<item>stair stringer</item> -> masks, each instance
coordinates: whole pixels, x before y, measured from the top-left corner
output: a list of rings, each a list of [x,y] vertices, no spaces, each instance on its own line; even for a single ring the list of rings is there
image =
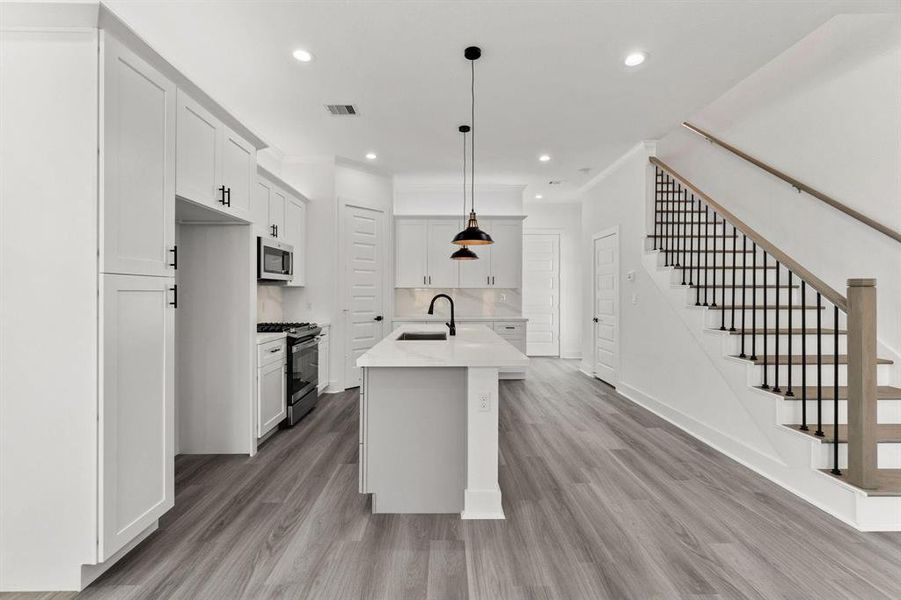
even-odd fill
[[[901,497],[869,496],[864,492],[820,471],[816,466],[822,455],[822,442],[783,426],[781,419],[781,399],[765,397],[754,388],[755,368],[748,363],[724,355],[724,341],[720,338],[707,334],[706,309],[687,305],[685,289],[672,288],[672,267],[660,267],[659,252],[643,250],[642,265],[662,297],[681,321],[688,335],[701,350],[735,396],[733,404],[742,408],[754,435],[722,431],[703,414],[691,414],[661,399],[652,397],[631,385],[620,382],[618,390],[629,398],[829,514],[862,531],[901,531]]]

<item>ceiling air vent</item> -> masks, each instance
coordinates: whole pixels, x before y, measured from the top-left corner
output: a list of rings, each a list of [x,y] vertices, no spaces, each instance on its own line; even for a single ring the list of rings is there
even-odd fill
[[[356,116],[358,113],[356,107],[351,104],[328,104],[324,106],[331,115],[340,116]]]

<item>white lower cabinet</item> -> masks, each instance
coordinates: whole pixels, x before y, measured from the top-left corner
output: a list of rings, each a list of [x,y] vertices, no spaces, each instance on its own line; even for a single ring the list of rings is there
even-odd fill
[[[258,345],[258,359],[256,397],[257,436],[262,437],[278,425],[286,416],[287,371],[286,354],[286,339],[282,339]]]
[[[105,274],[101,276],[101,382],[99,424],[99,560],[106,560],[154,522],[174,505],[174,279],[162,277]]]
[[[329,370],[330,351],[329,330],[328,325],[322,328],[318,348],[318,384],[317,389],[320,393],[329,387],[330,368]]]

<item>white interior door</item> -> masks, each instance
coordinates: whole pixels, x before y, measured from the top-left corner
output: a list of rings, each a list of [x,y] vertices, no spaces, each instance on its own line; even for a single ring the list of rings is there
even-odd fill
[[[174,505],[174,339],[173,278],[164,277],[115,275],[103,275],[101,279],[102,307],[102,391],[100,401],[99,555],[101,560],[107,559],[150,525]]]
[[[384,259],[384,212],[350,205],[345,205],[344,228],[346,251],[347,279],[349,292],[348,307],[345,377],[345,388],[356,387],[361,384],[361,369],[356,366],[357,358],[382,339],[382,326],[384,322],[383,303]]]
[[[595,376],[615,386],[617,380],[618,350],[618,232],[611,231],[594,238],[594,318],[594,346]]]
[[[559,356],[560,312],[560,234],[523,234],[523,277],[522,302],[523,316],[529,319],[526,338],[527,354],[531,356]]]

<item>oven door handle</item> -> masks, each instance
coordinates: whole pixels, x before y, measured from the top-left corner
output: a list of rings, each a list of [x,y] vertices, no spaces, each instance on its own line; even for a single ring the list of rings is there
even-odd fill
[[[313,338],[313,339],[297,344],[292,347],[292,354],[300,350],[306,349],[314,346],[318,345],[318,338]]]

